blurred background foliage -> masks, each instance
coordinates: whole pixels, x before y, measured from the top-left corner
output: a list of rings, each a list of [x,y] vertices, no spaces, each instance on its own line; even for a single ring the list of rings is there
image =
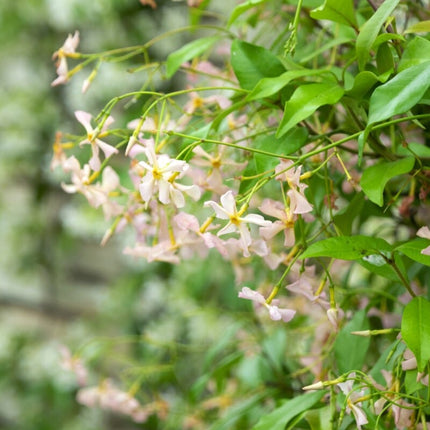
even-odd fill
[[[121,254],[123,243],[113,241],[103,248],[98,245],[106,227],[101,215],[92,209],[78,196],[67,196],[61,188],[59,177],[48,169],[56,130],[77,129],[73,113],[78,108],[96,114],[109,99],[119,93],[142,86],[145,73],[124,74],[121,66],[106,63],[86,95],[81,94],[82,81],[87,77],[87,70],[65,86],[52,88],[49,83],[56,77],[51,55],[76,28],[81,34],[80,51],[91,52],[144,43],[165,30],[187,25],[189,11],[185,2],[159,1],[157,10],[142,6],[137,0],[30,0],[25,2],[5,1],[0,3],[0,187],[0,325],[0,428],[19,430],[48,429],[78,430],[93,429],[176,428],[188,414],[193,415],[188,405],[199,402],[211,372],[227,375],[242,353],[231,346],[237,342],[233,337],[243,324],[240,311],[249,307],[237,302],[232,271],[217,257],[201,263],[191,262],[180,267],[134,261]],[[107,377],[114,377],[125,391],[134,383],[140,385],[140,401],[155,400],[159,394],[176,408],[162,424],[154,416],[145,424],[134,423],[128,418],[81,406],[74,400],[78,387],[74,377],[60,367],[59,345],[68,345],[74,352],[79,350],[91,370],[90,381],[94,386]],[[183,35],[159,44],[150,53],[152,57],[162,59],[185,40]],[[167,83],[159,82],[160,89]]]

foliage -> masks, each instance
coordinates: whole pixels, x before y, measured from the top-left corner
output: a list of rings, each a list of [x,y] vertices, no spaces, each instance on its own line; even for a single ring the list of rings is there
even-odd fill
[[[55,54],[57,76],[52,85],[66,84],[83,70],[88,70],[81,90],[90,94],[105,63],[124,63],[124,70],[142,76],[138,88],[113,96],[94,113],[75,111],[79,135],[58,132],[51,167],[59,167],[68,175],[62,186],[67,193],[81,193],[92,207],[101,208],[110,225],[101,239],[103,246],[126,230],[133,240],[123,253],[152,262],[176,265],[168,290],[159,290],[159,306],[153,313],[169,312],[168,298],[180,300],[175,294],[184,284],[193,290],[195,277],[204,277],[206,289],[197,302],[202,312],[214,312],[227,307],[227,322],[198,361],[168,358],[180,354],[181,320],[175,325],[172,343],[165,343],[153,326],[133,339],[139,352],[121,370],[131,375],[121,389],[115,380],[79,388],[77,396],[79,403],[124,415],[151,428],[278,429],[425,428],[429,416],[428,385],[430,326],[427,322],[430,255],[429,205],[430,179],[428,113],[430,74],[425,2],[386,0],[375,5],[373,1],[261,1],[249,0],[213,20],[208,1],[190,3],[190,26],[165,32],[143,44],[93,53],[79,52],[80,32],[71,33]],[[150,52],[160,41],[190,33],[194,38],[159,62]],[[86,346],[65,359],[66,366],[80,376]],[[169,80],[174,87],[162,92],[156,86],[157,79]],[[239,299],[251,301],[254,312],[246,312]],[[187,372],[171,367],[173,362],[188,367]],[[211,288],[221,288],[211,304]],[[149,372],[156,382],[143,384]],[[186,273],[190,263],[197,269],[192,274]]]

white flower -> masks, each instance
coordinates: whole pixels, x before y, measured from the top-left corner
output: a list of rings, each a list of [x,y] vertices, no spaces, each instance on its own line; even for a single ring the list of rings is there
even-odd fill
[[[197,201],[200,197],[200,188],[194,185],[189,186],[177,183],[174,181],[176,173],[180,177],[185,173],[188,168],[187,162],[180,160],[172,159],[166,154],[156,155],[153,140],[148,140],[144,152],[149,162],[143,161],[139,162],[139,166],[144,168],[148,173],[143,177],[139,186],[139,191],[144,202],[148,203],[158,190],[158,197],[161,203],[167,204],[173,201],[174,205],[179,208],[185,206],[184,192]]]
[[[237,297],[247,299],[264,306],[268,309],[269,313],[271,319],[275,321],[283,320],[285,322],[289,322],[295,315],[296,311],[288,309],[282,309],[275,305],[279,301],[274,300],[271,302],[275,304],[267,304],[265,299],[263,295],[247,287],[243,287],[239,293]]]
[[[72,54],[74,54],[79,43],[79,32],[75,31],[74,35],[69,34],[67,38],[62,47],[53,54],[53,59],[58,59],[56,63],[57,68],[56,70],[58,77],[50,85],[53,86],[66,83],[68,79],[68,67],[66,58]]]
[[[83,125],[87,133],[87,138],[80,142],[80,145],[87,144],[91,145],[92,152],[92,156],[89,162],[89,166],[90,166],[92,170],[96,171],[100,170],[101,164],[99,156],[99,149],[102,150],[106,158],[108,158],[114,154],[118,153],[118,150],[110,145],[100,140],[97,135],[101,133],[104,133],[108,126],[114,121],[112,117],[108,117],[103,126],[101,130],[94,129],[91,124],[92,115],[86,112],[82,111],[76,111],[75,116],[79,122]]]
[[[232,191],[230,190],[220,197],[221,205],[213,201],[206,201],[203,206],[210,206],[215,211],[216,217],[230,221],[218,232],[218,236],[230,233],[239,232],[241,240],[241,245],[245,256],[249,256],[249,252],[248,249],[252,242],[250,231],[246,225],[250,223],[259,225],[260,226],[267,226],[272,225],[270,221],[264,219],[261,215],[253,214],[249,214],[243,217],[242,214],[243,210],[237,211],[235,199]]]

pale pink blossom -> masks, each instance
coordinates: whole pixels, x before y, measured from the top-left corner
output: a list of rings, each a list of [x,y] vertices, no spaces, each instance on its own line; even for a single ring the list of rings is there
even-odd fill
[[[63,168],[65,172],[71,172],[71,184],[62,183],[62,188],[68,193],[81,193],[86,197],[90,205],[96,208],[107,202],[107,197],[105,191],[97,184],[91,184],[90,180],[91,172],[90,166],[86,163],[82,169],[78,161],[74,156],[70,156],[63,164]]]
[[[205,151],[201,146],[197,146],[192,150],[196,156],[192,158],[192,163],[197,166],[208,168],[209,170],[206,180],[207,180],[207,184],[206,188],[218,194],[222,194],[228,191],[228,187],[223,184],[223,178],[222,169],[224,166],[236,169],[236,171],[241,170],[245,167],[247,163],[241,163],[233,161],[228,156],[224,154],[226,147],[224,146],[219,147],[216,155],[212,155]]]
[[[246,224],[255,224],[261,226],[268,226],[272,223],[264,219],[261,215],[253,214],[249,214],[245,216],[242,216],[243,210],[237,211],[235,199],[232,191],[230,190],[220,197],[221,205],[213,201],[206,201],[203,206],[210,206],[215,211],[216,217],[226,220],[229,220],[227,224],[218,232],[218,236],[230,233],[239,232],[240,235],[241,245],[245,256],[249,256],[249,248],[252,242],[251,234]]]
[[[222,95],[213,95],[202,98],[197,92],[193,91],[189,93],[190,100],[184,105],[184,112],[189,115],[193,114],[196,110],[201,109],[206,106],[217,104],[219,108],[224,110],[231,106],[231,100],[226,97]]]
[[[259,210],[265,214],[278,219],[269,226],[260,228],[260,234],[265,240],[269,240],[282,231],[284,232],[284,245],[287,247],[291,247],[295,244],[294,224],[297,218],[297,217],[290,209],[285,207],[281,202],[266,198],[259,207]]]
[[[53,59],[57,59],[56,66],[57,67],[56,71],[58,76],[51,84],[51,86],[54,86],[65,83],[69,80],[68,73],[67,57],[73,56],[79,43],[79,32],[75,31],[74,35],[69,34],[67,38],[62,47],[53,54]]]
[[[145,422],[149,414],[141,404],[132,395],[117,388],[108,380],[104,380],[99,386],[83,388],[78,391],[77,396],[77,401],[82,404],[88,407],[100,407],[103,409],[127,415],[131,417],[136,422]]]
[[[384,407],[388,400],[387,399],[392,399],[394,402],[390,404],[390,408],[394,417],[394,422],[397,429],[402,430],[406,428],[410,429],[413,423],[412,418],[414,412],[414,408],[412,404],[407,402],[402,398],[392,392],[397,392],[395,380],[394,382],[392,373],[382,369],[381,372],[386,382],[386,385],[388,392],[385,396],[388,398],[382,397],[375,402],[374,407],[375,413],[379,415],[383,411]],[[377,389],[384,390],[384,387],[380,386]]]
[[[172,201],[176,207],[180,208],[185,205],[184,193],[188,195],[195,200],[199,199],[201,193],[199,187],[192,185],[184,185],[176,182],[174,179],[181,178],[188,168],[188,164],[182,160],[171,159],[167,154],[156,154],[153,141],[148,141],[147,145],[144,149],[148,162],[142,161],[137,164],[147,172],[141,180],[139,187],[140,194],[146,205],[158,191],[158,200],[165,205]]]
[[[304,195],[304,191],[307,187],[307,185],[300,182],[301,166],[294,168],[292,160],[281,160],[280,164],[275,168],[276,178],[278,180],[287,182],[290,188],[286,193],[290,200],[290,209],[293,214],[304,214],[312,211],[313,209],[312,205],[307,200],[306,196]]]
[[[353,389],[354,379],[350,379],[345,382],[337,384],[338,386],[346,397],[347,405],[346,409],[347,413],[353,413],[357,426],[357,430],[361,430],[361,426],[367,424],[368,422],[367,418],[364,412],[361,408],[361,402],[357,400],[362,397],[363,397],[364,393],[362,390],[358,391]],[[347,376],[350,378],[355,378],[355,374],[354,372]]]
[[[118,153],[117,149],[99,139],[98,136],[104,133],[109,125],[114,121],[112,117],[109,116],[106,120],[102,128],[99,130],[96,128],[94,129],[91,124],[92,115],[86,112],[82,111],[76,111],[75,116],[79,122],[83,125],[87,133],[87,138],[80,142],[80,145],[89,144],[91,145],[92,152],[92,156],[89,162],[90,167],[95,171],[100,170],[101,164],[99,156],[99,150],[102,150],[106,158],[108,158],[114,154]]]
[[[70,371],[74,373],[77,379],[79,385],[82,386],[86,385],[88,376],[88,372],[81,358],[77,356],[72,356],[70,350],[66,346],[62,345],[60,347],[61,361],[61,365],[63,369]]]
[[[417,236],[430,240],[430,231],[429,227],[425,226],[419,229],[417,233]],[[421,254],[428,255],[430,256],[430,246],[428,246],[421,251]]]
[[[276,305],[280,302],[277,300],[272,300],[272,304],[268,304],[265,299],[263,295],[247,287],[243,287],[241,291],[239,292],[238,297],[253,301],[258,304],[266,307],[269,313],[271,319],[275,321],[283,320],[285,322],[289,322],[295,315],[296,311],[289,309],[281,309]]]

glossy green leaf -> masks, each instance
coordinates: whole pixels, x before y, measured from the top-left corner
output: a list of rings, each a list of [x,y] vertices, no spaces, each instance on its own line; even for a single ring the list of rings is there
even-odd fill
[[[377,254],[386,254],[392,251],[392,246],[384,240],[380,238],[371,237],[360,235],[354,236],[342,236],[330,238],[314,243],[308,247],[300,257],[301,259],[315,257],[329,257],[344,260],[358,260],[366,256]]]
[[[384,120],[396,115],[406,112],[416,105],[424,95],[430,85],[430,61],[410,67],[397,74],[395,77],[379,87],[374,91],[370,99],[369,106],[369,114],[368,123],[370,124]]]
[[[397,154],[404,157],[405,156],[409,156],[413,154],[421,158],[430,158],[430,147],[429,147],[424,144],[422,144],[414,142],[407,143],[407,147],[401,146],[397,149]]]
[[[392,162],[384,162],[369,167],[364,170],[360,183],[363,191],[371,201],[380,206],[383,206],[383,192],[386,185],[389,180],[396,176],[410,172],[414,166],[415,160],[413,157],[408,157]]]
[[[413,260],[425,265],[430,266],[430,256],[421,253],[421,251],[430,245],[430,241],[424,238],[416,238],[396,247],[395,250],[400,252],[408,257]]]
[[[212,36],[195,40],[185,45],[178,50],[169,55],[167,59],[166,68],[166,74],[168,78],[172,77],[174,74],[180,67],[183,63],[198,56],[207,51],[211,48],[214,43],[220,39],[218,36]]]
[[[308,133],[307,129],[303,127],[294,127],[287,133],[280,138],[276,138],[273,134],[256,139],[254,145],[255,148],[261,150],[281,155],[289,155],[295,152],[305,145],[307,141]],[[255,153],[254,155],[256,171],[257,174],[263,173],[275,168],[279,163],[279,157],[268,156],[263,154]]]
[[[318,8],[311,11],[310,15],[313,19],[322,20],[327,20],[350,26],[355,28],[357,25],[354,8],[353,0],[325,0],[324,4]]]
[[[360,192],[355,194],[351,201],[343,208],[336,213],[333,218],[334,223],[339,230],[345,235],[350,235],[352,231],[352,225],[357,216],[359,216],[361,212],[364,205],[364,197],[362,192]]]
[[[327,70],[309,69],[301,69],[299,70],[294,70],[288,71],[284,73],[279,76],[272,78],[264,78],[260,81],[257,84],[251,93],[247,98],[249,100],[253,100],[261,98],[268,97],[278,92],[292,81],[292,80],[307,76],[317,75],[329,72]]]
[[[378,74],[381,75],[388,72],[391,74],[394,70],[394,62],[393,55],[389,46],[388,43],[384,43],[379,46],[377,51],[376,60]]]
[[[385,0],[384,2],[372,16],[361,28],[356,41],[356,50],[359,67],[362,71],[370,55],[370,51],[375,40],[382,26],[398,4],[400,0]]]
[[[318,83],[314,84],[302,85],[296,89],[289,101],[286,102],[283,117],[277,131],[277,137],[282,136],[298,123],[313,114],[321,106],[329,104],[335,104],[344,95],[344,90],[336,84],[332,83]]]
[[[354,317],[342,328],[337,337],[334,346],[334,350],[339,374],[362,369],[364,362],[370,343],[370,337],[359,337],[350,333],[354,331],[360,331],[369,329],[369,323],[364,309],[355,313]]]
[[[242,3],[235,7],[230,16],[229,20],[227,24],[227,27],[229,27],[235,22],[237,18],[248,10],[258,5],[266,2],[268,0],[249,0],[243,3]]]
[[[405,308],[402,316],[401,333],[403,339],[408,347],[413,353],[416,358],[418,370],[423,372],[430,358],[430,302],[422,297],[414,297]]]
[[[410,67],[430,60],[430,41],[421,37],[417,36],[407,44],[405,49],[398,65],[398,73]]]
[[[270,51],[260,46],[255,45],[242,41],[236,39],[232,44],[231,51],[231,63],[235,74],[242,88],[250,90],[263,78],[279,76],[286,71],[280,60]]]
[[[430,20],[425,20],[427,21],[421,21],[413,24],[405,30],[404,34],[411,33],[419,33],[430,32]]]
[[[325,391],[316,391],[303,394],[285,402],[279,407],[270,413],[263,416],[251,430],[284,430],[286,425],[295,417],[305,411],[311,409],[314,405],[320,401],[325,394]]]
[[[365,257],[358,261],[360,265],[376,275],[384,277],[393,281],[398,282],[399,280],[399,276],[394,267],[390,264],[380,255],[375,254]],[[403,261],[400,254],[394,254],[394,256],[397,268],[406,280],[408,277],[404,265]]]
[[[362,71],[357,74],[354,79],[352,86],[345,90],[345,94],[352,97],[357,98],[362,98],[366,95],[368,91],[376,85],[376,83],[381,82],[380,78],[372,72],[368,71]]]

